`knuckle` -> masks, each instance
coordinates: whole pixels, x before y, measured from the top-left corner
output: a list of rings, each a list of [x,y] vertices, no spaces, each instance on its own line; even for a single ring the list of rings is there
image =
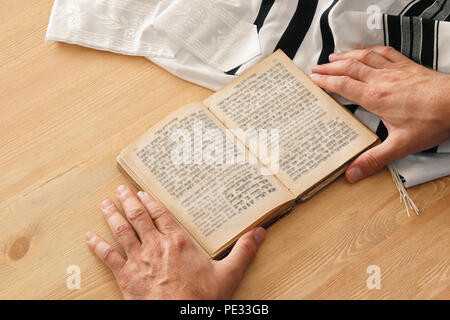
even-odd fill
[[[173,246],[176,248],[181,249],[185,247],[187,245],[188,241],[187,237],[186,236],[182,234],[174,233],[171,238]]]
[[[136,220],[145,215],[146,213],[145,209],[141,207],[137,208],[134,208],[130,210],[128,216],[130,219],[131,220]]]
[[[109,247],[105,249],[102,255],[104,261],[109,261],[107,260],[111,259],[111,257],[113,253],[113,249],[110,247]]]
[[[366,154],[365,161],[370,169],[374,172],[378,171],[378,170],[382,169],[382,166],[378,160],[371,154]]]
[[[127,224],[120,224],[115,227],[115,234],[120,237],[127,233],[131,231],[131,229],[129,225]]]
[[[150,213],[151,213],[152,219],[156,220],[167,213],[167,210],[164,208],[160,206],[156,206],[156,207],[152,209]]]
[[[356,62],[356,60],[352,58],[348,59],[342,61],[342,66],[345,68],[349,68],[353,66]]]
[[[140,262],[148,266],[152,265],[153,260],[151,254],[148,253],[150,252],[142,251],[140,254],[139,258]]]
[[[347,86],[350,80],[350,77],[346,76],[339,76],[336,81],[338,88],[343,88]]]
[[[394,52],[396,50],[393,47],[389,46],[384,46],[380,48],[380,49],[383,55],[384,54],[390,54]]]
[[[361,53],[360,59],[363,60],[365,60],[374,54],[374,52],[370,49],[364,49]]]

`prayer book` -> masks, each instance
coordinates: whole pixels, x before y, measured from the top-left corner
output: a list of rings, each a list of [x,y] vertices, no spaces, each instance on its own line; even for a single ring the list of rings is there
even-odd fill
[[[138,187],[150,194],[165,206],[205,253],[215,260],[223,257],[233,245],[244,233],[257,226],[268,226],[338,178],[356,157],[379,142],[378,137],[341,105],[320,88],[280,50],[278,50],[223,88],[202,102],[193,103],[182,107],[159,122],[124,150],[117,158],[118,165],[133,181]]]

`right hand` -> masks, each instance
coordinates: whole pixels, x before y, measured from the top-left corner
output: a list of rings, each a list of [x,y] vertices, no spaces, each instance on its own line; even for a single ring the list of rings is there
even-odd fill
[[[450,75],[439,73],[417,64],[391,47],[368,47],[329,56],[331,63],[313,67],[312,80],[321,87],[342,96],[351,101],[357,103],[380,118],[388,129],[388,138],[381,144],[364,153],[353,162],[347,170],[346,175],[348,181],[354,183],[380,170],[391,162],[413,153],[425,150],[444,142],[450,138]]]

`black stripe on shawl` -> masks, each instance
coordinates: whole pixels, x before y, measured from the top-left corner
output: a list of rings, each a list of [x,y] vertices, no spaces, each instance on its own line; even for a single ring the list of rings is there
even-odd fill
[[[350,104],[348,105],[344,105],[345,108],[353,114],[355,114],[356,110],[358,109],[359,105],[354,104]]]
[[[435,64],[434,68],[435,70],[439,70],[439,33],[440,21],[436,21],[436,27],[435,44]]]
[[[377,129],[376,133],[380,139],[382,141],[386,140],[386,139],[388,136],[388,131],[386,127],[382,121],[380,121],[380,122]]]
[[[422,0],[412,6],[403,14],[406,16],[415,16],[419,17],[422,13],[436,2],[436,0]]]
[[[383,141],[388,137],[388,131],[386,127],[382,121],[380,121],[377,128],[376,133],[382,142]],[[347,105],[344,105],[345,108],[353,114],[355,114],[356,111],[360,106],[356,104],[351,104]]]
[[[321,54],[318,61],[318,64],[324,64],[329,62],[329,55],[334,52],[335,48],[334,38],[329,23],[329,13],[338,2],[338,0],[334,0],[332,4],[325,10],[320,19],[320,24],[322,36],[322,41],[323,45]]]
[[[410,46],[408,54],[408,57],[412,58],[413,52],[413,48],[415,44],[414,33],[413,17],[411,17],[410,19],[409,17],[410,39]],[[417,44],[420,45],[422,44]]]
[[[275,0],[262,0],[261,6],[257,17],[254,22],[257,28],[258,33],[259,32],[263,25],[269,13],[275,2]]]
[[[389,37],[388,45],[394,48],[398,51],[401,52],[402,47],[401,45],[402,41],[401,30],[401,18],[400,16],[396,16],[388,15],[387,18],[387,29],[388,39]]]
[[[436,20],[445,21],[450,15],[450,0],[446,0],[444,4],[442,6],[440,10],[433,18]]]
[[[415,2],[416,2],[416,0],[412,0],[411,2],[407,4],[399,14],[401,16],[403,16],[406,12],[408,8],[410,8],[411,5]],[[423,0],[418,0],[421,1]]]
[[[435,19],[436,16],[444,10],[446,2],[448,1],[446,0],[444,1],[443,1],[438,10],[430,17],[429,18],[431,19]],[[428,18],[428,17],[425,16],[425,18]]]
[[[423,65],[429,68],[434,69],[434,51],[436,47],[435,42],[435,20],[423,19],[422,22],[423,37],[422,48],[421,60]]]
[[[308,31],[311,25],[313,19],[315,15],[318,3],[318,0],[302,0],[299,1],[295,12],[286,30],[280,39],[274,51],[281,49],[286,55],[292,59],[294,58]]]
[[[427,150],[423,151],[425,153],[437,153],[438,149],[439,146],[436,146]]]

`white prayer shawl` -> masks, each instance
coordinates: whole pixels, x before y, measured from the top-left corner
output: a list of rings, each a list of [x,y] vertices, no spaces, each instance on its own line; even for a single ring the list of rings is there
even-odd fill
[[[101,50],[145,57],[179,77],[213,90],[219,89],[276,50],[281,48],[305,72],[310,73],[313,65],[327,63],[329,54],[352,49],[358,46],[391,45],[420,64],[445,73],[450,73],[450,0],[239,0],[55,0],[46,36],[46,41],[62,41]],[[416,154],[395,162],[391,168],[401,188],[414,186],[434,179],[450,175],[450,140],[426,153]],[[388,135],[384,124],[374,115],[341,97],[335,97],[340,101],[362,121],[383,139]]]

